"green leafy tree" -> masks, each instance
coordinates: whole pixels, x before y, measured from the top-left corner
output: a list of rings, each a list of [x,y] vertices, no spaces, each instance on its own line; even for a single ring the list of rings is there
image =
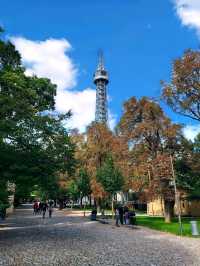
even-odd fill
[[[98,169],[97,174],[97,181],[101,183],[103,185],[104,189],[109,195],[110,196],[114,195],[116,192],[121,191],[124,184],[124,179],[121,173],[117,167],[115,167],[114,162],[112,156],[108,156],[105,161],[101,168]]]
[[[67,192],[67,193],[70,197],[71,200],[74,201],[78,200],[79,196],[80,198],[80,193],[78,189],[78,186],[76,180],[71,180],[68,185]]]
[[[90,178],[86,170],[82,168],[79,171],[77,178],[77,182],[76,180],[78,191],[80,192],[81,208],[82,206],[82,200],[84,196],[89,196],[91,193]]]
[[[56,85],[52,84],[50,80],[45,78],[31,77],[26,76],[24,67],[22,67],[20,54],[15,49],[12,43],[0,40],[0,135],[0,174],[1,178],[5,183],[9,180],[17,185],[17,191],[20,192],[24,184],[30,187],[37,185],[47,193],[48,184],[52,183],[56,184],[57,178],[59,172],[67,172],[69,176],[73,173],[75,168],[74,149],[75,145],[73,145],[67,131],[62,123],[71,117],[70,112],[62,115],[58,115],[54,112],[55,106]],[[53,185],[48,189],[52,190]]]
[[[183,148],[181,155],[179,153],[179,157],[176,161],[176,166],[175,164],[177,177],[179,187],[183,188],[184,189],[188,192],[188,197],[191,199],[200,199],[200,146],[200,135],[199,133],[193,142],[185,140],[182,144]]]
[[[8,198],[9,194],[7,190],[7,182],[4,181],[6,180],[0,180],[0,213],[5,210],[5,208],[9,207]]]

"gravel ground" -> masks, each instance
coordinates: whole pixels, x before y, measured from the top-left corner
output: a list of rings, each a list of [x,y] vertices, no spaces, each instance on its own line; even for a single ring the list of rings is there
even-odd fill
[[[91,222],[86,218],[67,215],[62,212],[56,211],[52,219],[47,218],[43,220],[40,216],[33,216],[31,210],[23,208],[16,211],[14,215],[10,217],[5,221],[7,227],[0,227],[0,265],[15,265],[19,266],[30,265],[70,265],[75,266],[116,265],[132,265],[166,266],[177,265],[175,266],[193,265],[200,266],[200,239],[182,238],[168,234],[162,233],[148,229],[140,228],[135,229],[119,227],[119,228],[109,225],[104,225],[97,222]]]

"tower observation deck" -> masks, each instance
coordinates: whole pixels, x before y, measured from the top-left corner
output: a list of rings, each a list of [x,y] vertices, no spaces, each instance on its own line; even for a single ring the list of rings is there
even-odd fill
[[[109,82],[108,75],[107,71],[105,70],[103,56],[102,52],[100,52],[99,55],[98,60],[98,64],[96,72],[95,72],[93,81],[96,86],[96,104],[95,121],[99,123],[104,123],[106,124],[108,120],[108,116],[107,97],[107,90],[106,86],[108,83]]]

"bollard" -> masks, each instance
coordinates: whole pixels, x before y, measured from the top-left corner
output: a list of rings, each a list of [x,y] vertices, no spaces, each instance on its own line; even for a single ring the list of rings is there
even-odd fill
[[[198,226],[197,225],[197,221],[192,221],[190,222],[191,226],[192,234],[194,236],[199,236]]]

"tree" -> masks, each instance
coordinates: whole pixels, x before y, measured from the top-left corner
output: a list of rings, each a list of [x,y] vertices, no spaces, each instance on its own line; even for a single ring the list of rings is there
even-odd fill
[[[79,193],[80,191],[80,196],[81,206],[82,208],[82,198],[86,196],[89,196],[91,193],[90,178],[86,170],[82,168],[79,171],[76,182]]]
[[[173,71],[172,72],[171,83],[161,82],[162,86],[163,86],[162,97],[169,106],[176,112],[180,114],[198,121],[200,121],[200,52],[198,51],[187,50],[181,58],[174,60],[172,67]],[[193,144],[182,137],[182,148],[176,161],[175,168],[176,168],[178,185],[188,192],[189,198],[200,198],[199,170],[200,156],[199,149],[200,137],[198,135]]]
[[[99,123],[92,123],[92,125],[88,127],[87,134],[87,144],[86,142],[87,148],[86,153],[85,160],[88,170],[91,174],[96,175],[96,170],[102,166],[110,150],[111,152],[112,150],[113,135],[112,133],[107,127],[106,125]]]
[[[115,167],[113,159],[111,155],[109,155],[106,159],[103,165],[98,169],[97,174],[97,181],[101,183],[105,191],[107,192],[109,196],[113,196],[116,192],[121,191],[124,184],[124,179],[120,171],[117,167]]]
[[[97,179],[97,172],[104,164],[108,156],[111,155],[115,165],[119,168],[125,178],[128,169],[127,157],[128,145],[122,139],[111,131],[105,124],[93,122],[88,128],[86,134],[84,135],[77,134],[77,132],[73,133],[73,140],[77,141],[76,150],[76,158],[79,162],[79,167],[84,168],[87,172],[90,178],[90,182],[92,193],[91,195],[93,196],[97,205],[100,205],[100,201],[108,195],[101,183]]]
[[[172,65],[172,77],[170,83],[162,82],[163,91],[162,93],[162,97],[171,108],[176,112],[180,114],[198,121],[200,121],[200,52],[198,51],[187,50],[184,54],[182,58],[175,59]]]
[[[95,207],[101,208],[100,207],[101,203],[103,199],[105,199],[108,195],[103,186],[100,182],[98,182],[96,178],[92,178],[90,183],[91,187],[92,195],[94,199],[94,201]]]
[[[138,101],[132,96],[124,105],[124,112],[119,123],[118,127],[118,131],[120,135],[125,137],[128,142],[130,147],[134,147],[135,145],[143,143],[148,150],[150,157],[155,158],[158,152],[162,152],[168,150],[174,150],[177,146],[178,140],[181,135],[181,126],[177,124],[173,124],[168,117],[166,117],[161,107],[156,103],[150,99],[144,97]]]
[[[7,182],[4,180],[0,180],[0,214],[1,216],[1,212],[5,210],[5,208],[9,207],[9,204],[8,199],[9,193],[7,189]]]
[[[63,115],[58,115],[54,113],[55,105],[56,85],[52,84],[50,80],[45,78],[39,78],[35,76],[29,77],[25,75],[25,70],[21,63],[21,58],[19,54],[12,43],[0,40],[0,133],[0,174],[1,178],[5,182],[10,181],[16,183],[18,192],[22,191],[19,187],[24,185],[21,182],[30,186],[37,185],[42,189],[46,190],[50,181],[48,180],[57,180],[58,171],[67,172],[71,175],[74,171],[75,166],[74,151],[74,146],[68,133],[63,125],[63,121],[69,119],[71,115],[70,112]]]
[[[177,124],[173,124],[167,116],[164,113],[161,107],[153,101],[145,97],[137,101],[136,98],[133,97],[124,103],[124,112],[118,126],[118,134],[126,139],[129,145],[130,155],[130,162],[132,166],[132,175],[136,175],[132,182],[136,180],[137,186],[141,186],[141,188],[147,192],[149,199],[155,198],[160,196],[164,199],[166,221],[171,219],[171,215],[174,203],[174,192],[168,185],[166,190],[162,190],[163,177],[167,178],[168,180],[173,178],[169,173],[166,173],[166,163],[168,164],[167,168],[171,169],[170,161],[166,158],[169,158],[169,154],[173,154],[180,149],[181,127]],[[151,170],[158,164],[159,161],[159,168],[156,172]],[[162,176],[162,178],[158,176],[159,172]],[[140,187],[137,188],[141,191]],[[170,204],[170,211],[169,207]]]
[[[175,167],[176,167],[177,178],[178,184],[181,187],[187,192],[189,200],[190,199],[200,199],[200,173],[199,175],[200,169],[200,134],[198,134],[196,138],[195,137],[194,142],[189,141],[185,139],[183,143],[182,144],[183,149],[176,161]]]
[[[67,193],[68,193],[72,201],[76,201],[80,196],[80,191],[79,193],[78,187],[76,181],[72,179],[72,180],[69,181],[67,189]]]

